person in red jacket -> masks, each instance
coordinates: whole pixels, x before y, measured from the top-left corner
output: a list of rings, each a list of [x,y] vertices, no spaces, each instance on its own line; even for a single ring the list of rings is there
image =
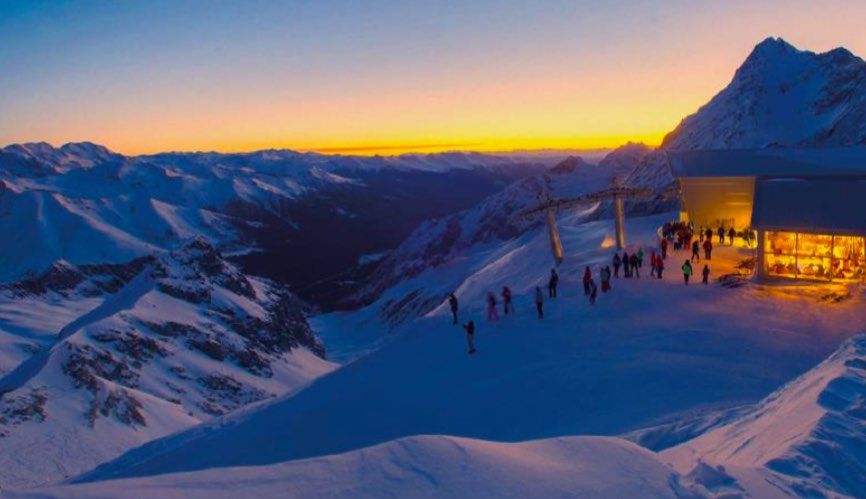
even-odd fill
[[[707,260],[711,260],[711,255],[713,247],[713,245],[711,239],[706,239],[703,244],[703,247],[706,261]]]
[[[657,258],[658,258],[654,250],[652,252],[651,250],[650,261],[651,269],[650,273],[650,277],[654,277],[656,275],[658,266],[657,263]]]
[[[586,266],[585,271],[583,278],[583,284],[586,297],[590,295],[590,283],[592,280],[592,276],[591,271],[589,266]]]

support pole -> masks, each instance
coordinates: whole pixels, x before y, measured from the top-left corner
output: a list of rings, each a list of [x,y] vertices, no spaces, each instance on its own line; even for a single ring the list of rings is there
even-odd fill
[[[623,250],[626,245],[625,238],[624,217],[625,219],[624,210],[624,205],[623,198],[619,195],[614,195],[616,244],[618,250]]]
[[[553,208],[548,208],[545,214],[551,245],[553,255],[556,265],[559,265],[563,259],[563,249],[559,233],[556,225],[555,216],[555,212]]]

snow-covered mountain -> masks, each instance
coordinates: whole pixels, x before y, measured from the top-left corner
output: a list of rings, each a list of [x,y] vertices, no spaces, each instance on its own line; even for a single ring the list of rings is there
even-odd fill
[[[822,54],[799,50],[780,38],[769,38],[756,46],[734,76],[730,84],[694,114],[685,118],[663,141],[663,149],[747,149],[780,146],[820,146],[866,144],[866,62],[841,47]]]
[[[193,236],[202,237],[238,259],[248,271],[297,286],[307,297],[327,299],[328,288],[316,295],[313,284],[353,268],[361,256],[391,249],[423,220],[446,215],[472,205],[516,179],[545,169],[552,159],[546,158],[535,162],[498,155],[467,153],[416,154],[392,157],[329,156],[280,149],[239,154],[201,153],[170,153],[128,158],[91,143],[68,144],[58,148],[39,143],[7,146],[0,151],[0,232],[18,235],[18,244],[0,246],[0,282],[16,280],[44,271],[58,259],[75,264],[122,263],[130,259],[173,249]],[[339,234],[341,244],[335,244],[334,234]]]
[[[46,483],[74,475],[142,443],[258,401],[289,393],[335,366],[323,359],[324,349],[310,329],[301,303],[282,286],[243,274],[202,239],[156,257],[143,257],[126,263],[76,266],[61,261],[39,276],[6,285],[0,291],[0,359],[4,360],[0,382],[0,475],[3,487]],[[53,331],[45,331],[47,305],[81,314]]]

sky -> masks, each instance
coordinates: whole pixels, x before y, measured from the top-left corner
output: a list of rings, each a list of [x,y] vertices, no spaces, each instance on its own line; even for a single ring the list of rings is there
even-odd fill
[[[685,117],[723,88],[754,45],[769,36],[781,36],[799,48],[822,52],[841,45],[858,55],[866,56],[866,3],[862,0],[663,1],[587,0],[341,0],[81,0],[0,0],[0,144],[45,141],[53,144],[89,140],[126,154],[202,150],[235,151],[276,148],[364,154],[451,150],[578,149],[613,147],[632,140],[656,144]]]

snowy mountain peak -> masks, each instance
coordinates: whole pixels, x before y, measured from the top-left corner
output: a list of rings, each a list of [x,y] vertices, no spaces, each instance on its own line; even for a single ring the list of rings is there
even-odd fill
[[[662,147],[670,150],[752,148],[787,146],[848,145],[866,143],[866,62],[842,48],[819,54],[798,49],[781,38],[768,38],[756,46],[735,74],[730,84],[694,114],[687,117],[664,138]]]

